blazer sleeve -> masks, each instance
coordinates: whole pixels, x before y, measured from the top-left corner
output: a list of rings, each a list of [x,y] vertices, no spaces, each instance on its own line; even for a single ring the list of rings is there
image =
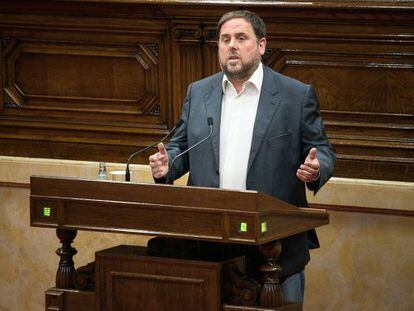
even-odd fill
[[[302,107],[301,131],[302,141],[302,159],[304,160],[313,146],[317,149],[317,155],[320,165],[320,175],[318,179],[307,184],[308,189],[312,191],[316,194],[319,189],[327,182],[332,175],[336,159],[335,149],[333,147],[329,142],[325,132],[324,127],[319,108],[319,104],[316,96],[314,86],[308,86]]]
[[[187,93],[183,106],[182,111],[181,118],[183,122],[181,126],[178,128],[168,144],[167,143],[166,149],[168,153],[170,168],[169,166],[168,179],[172,181],[180,177],[189,171],[189,164],[188,153],[180,157],[174,162],[173,166],[171,166],[173,159],[188,148],[188,138],[187,133],[189,116],[190,112],[191,92],[192,84],[190,84]]]

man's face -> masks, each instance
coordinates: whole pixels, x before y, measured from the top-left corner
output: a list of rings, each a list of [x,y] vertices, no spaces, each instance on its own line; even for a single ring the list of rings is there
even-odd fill
[[[223,24],[220,31],[218,44],[219,48],[219,61],[222,69],[229,79],[246,80],[251,76],[261,60],[261,56],[265,53],[266,39],[262,37],[258,40],[254,32],[252,25],[243,18],[235,18],[228,21]]]

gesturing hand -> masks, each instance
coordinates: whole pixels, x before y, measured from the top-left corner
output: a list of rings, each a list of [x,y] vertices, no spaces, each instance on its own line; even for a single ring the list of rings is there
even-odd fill
[[[320,170],[320,164],[318,159],[317,158],[317,149],[315,148],[311,148],[308,155],[305,160],[305,162],[301,165],[296,174],[298,178],[304,182],[311,182],[319,178]]]
[[[158,148],[158,152],[154,154],[149,157],[149,163],[153,177],[156,178],[161,178],[166,176],[168,172],[168,154],[163,143],[159,143],[157,146]]]

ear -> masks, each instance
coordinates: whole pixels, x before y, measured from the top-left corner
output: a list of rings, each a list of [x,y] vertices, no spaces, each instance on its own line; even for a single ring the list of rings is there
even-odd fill
[[[264,37],[259,40],[258,45],[260,55],[263,55],[265,53],[266,45],[267,41],[265,37]]]

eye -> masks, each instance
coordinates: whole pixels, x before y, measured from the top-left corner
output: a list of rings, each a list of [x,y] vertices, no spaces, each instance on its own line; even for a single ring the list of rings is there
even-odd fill
[[[242,42],[246,40],[247,39],[243,36],[241,36],[237,39]]]
[[[228,41],[230,41],[228,37],[222,37],[221,40],[221,42],[226,44],[230,42]]]

